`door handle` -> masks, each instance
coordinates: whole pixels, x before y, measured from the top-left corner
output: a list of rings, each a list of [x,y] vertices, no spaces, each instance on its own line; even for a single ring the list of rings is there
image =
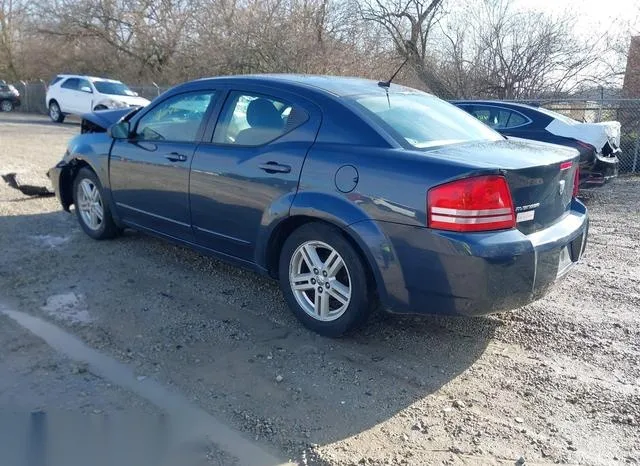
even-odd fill
[[[166,155],[165,158],[173,162],[183,162],[187,160],[187,156],[176,152],[172,152],[172,153]]]
[[[268,173],[291,173],[291,166],[287,165],[279,164],[273,161],[269,161],[269,162],[259,165],[259,168],[263,170]]]

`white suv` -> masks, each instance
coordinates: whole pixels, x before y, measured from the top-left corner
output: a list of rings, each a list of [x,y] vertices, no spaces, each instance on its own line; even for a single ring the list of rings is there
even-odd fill
[[[63,122],[66,115],[71,114],[81,115],[92,111],[126,107],[146,106],[150,100],[140,97],[120,81],[87,76],[71,75],[58,75],[50,82],[46,95],[46,104],[50,118],[55,122]]]

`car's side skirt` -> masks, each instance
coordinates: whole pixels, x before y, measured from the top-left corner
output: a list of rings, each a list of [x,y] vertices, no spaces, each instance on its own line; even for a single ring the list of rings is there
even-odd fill
[[[142,226],[134,222],[128,221],[123,221],[123,224],[127,227],[137,230],[168,241],[174,244],[187,247],[208,256],[214,257],[230,264],[234,265],[266,275],[266,270],[258,265],[254,262],[245,260],[216,250],[210,249],[195,243],[168,235],[159,231]]]

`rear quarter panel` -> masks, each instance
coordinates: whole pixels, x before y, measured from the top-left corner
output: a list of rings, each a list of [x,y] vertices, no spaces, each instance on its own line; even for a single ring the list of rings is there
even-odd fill
[[[344,224],[365,220],[387,221],[422,227],[426,226],[426,195],[429,187],[479,170],[461,163],[436,159],[426,154],[417,154],[400,149],[316,143],[308,153],[300,179],[299,191],[291,213],[318,210],[331,217],[344,218]],[[351,173],[356,170],[352,186],[340,178],[343,168],[348,168]],[[311,196],[317,201],[313,204],[307,201]]]

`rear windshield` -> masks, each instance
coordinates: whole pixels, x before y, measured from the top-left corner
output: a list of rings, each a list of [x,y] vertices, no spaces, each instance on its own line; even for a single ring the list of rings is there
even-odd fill
[[[410,93],[406,94],[398,93],[388,93],[390,94],[362,95],[349,98],[367,112],[383,122],[399,140],[402,145],[408,144],[416,148],[425,148],[463,142],[478,141],[492,141],[504,139],[501,135],[462,110],[436,97],[426,94]]]
[[[131,96],[135,95],[135,93],[129,89],[126,85],[120,82],[106,81],[101,81],[95,80],[93,84],[98,92],[102,94],[112,95]]]

